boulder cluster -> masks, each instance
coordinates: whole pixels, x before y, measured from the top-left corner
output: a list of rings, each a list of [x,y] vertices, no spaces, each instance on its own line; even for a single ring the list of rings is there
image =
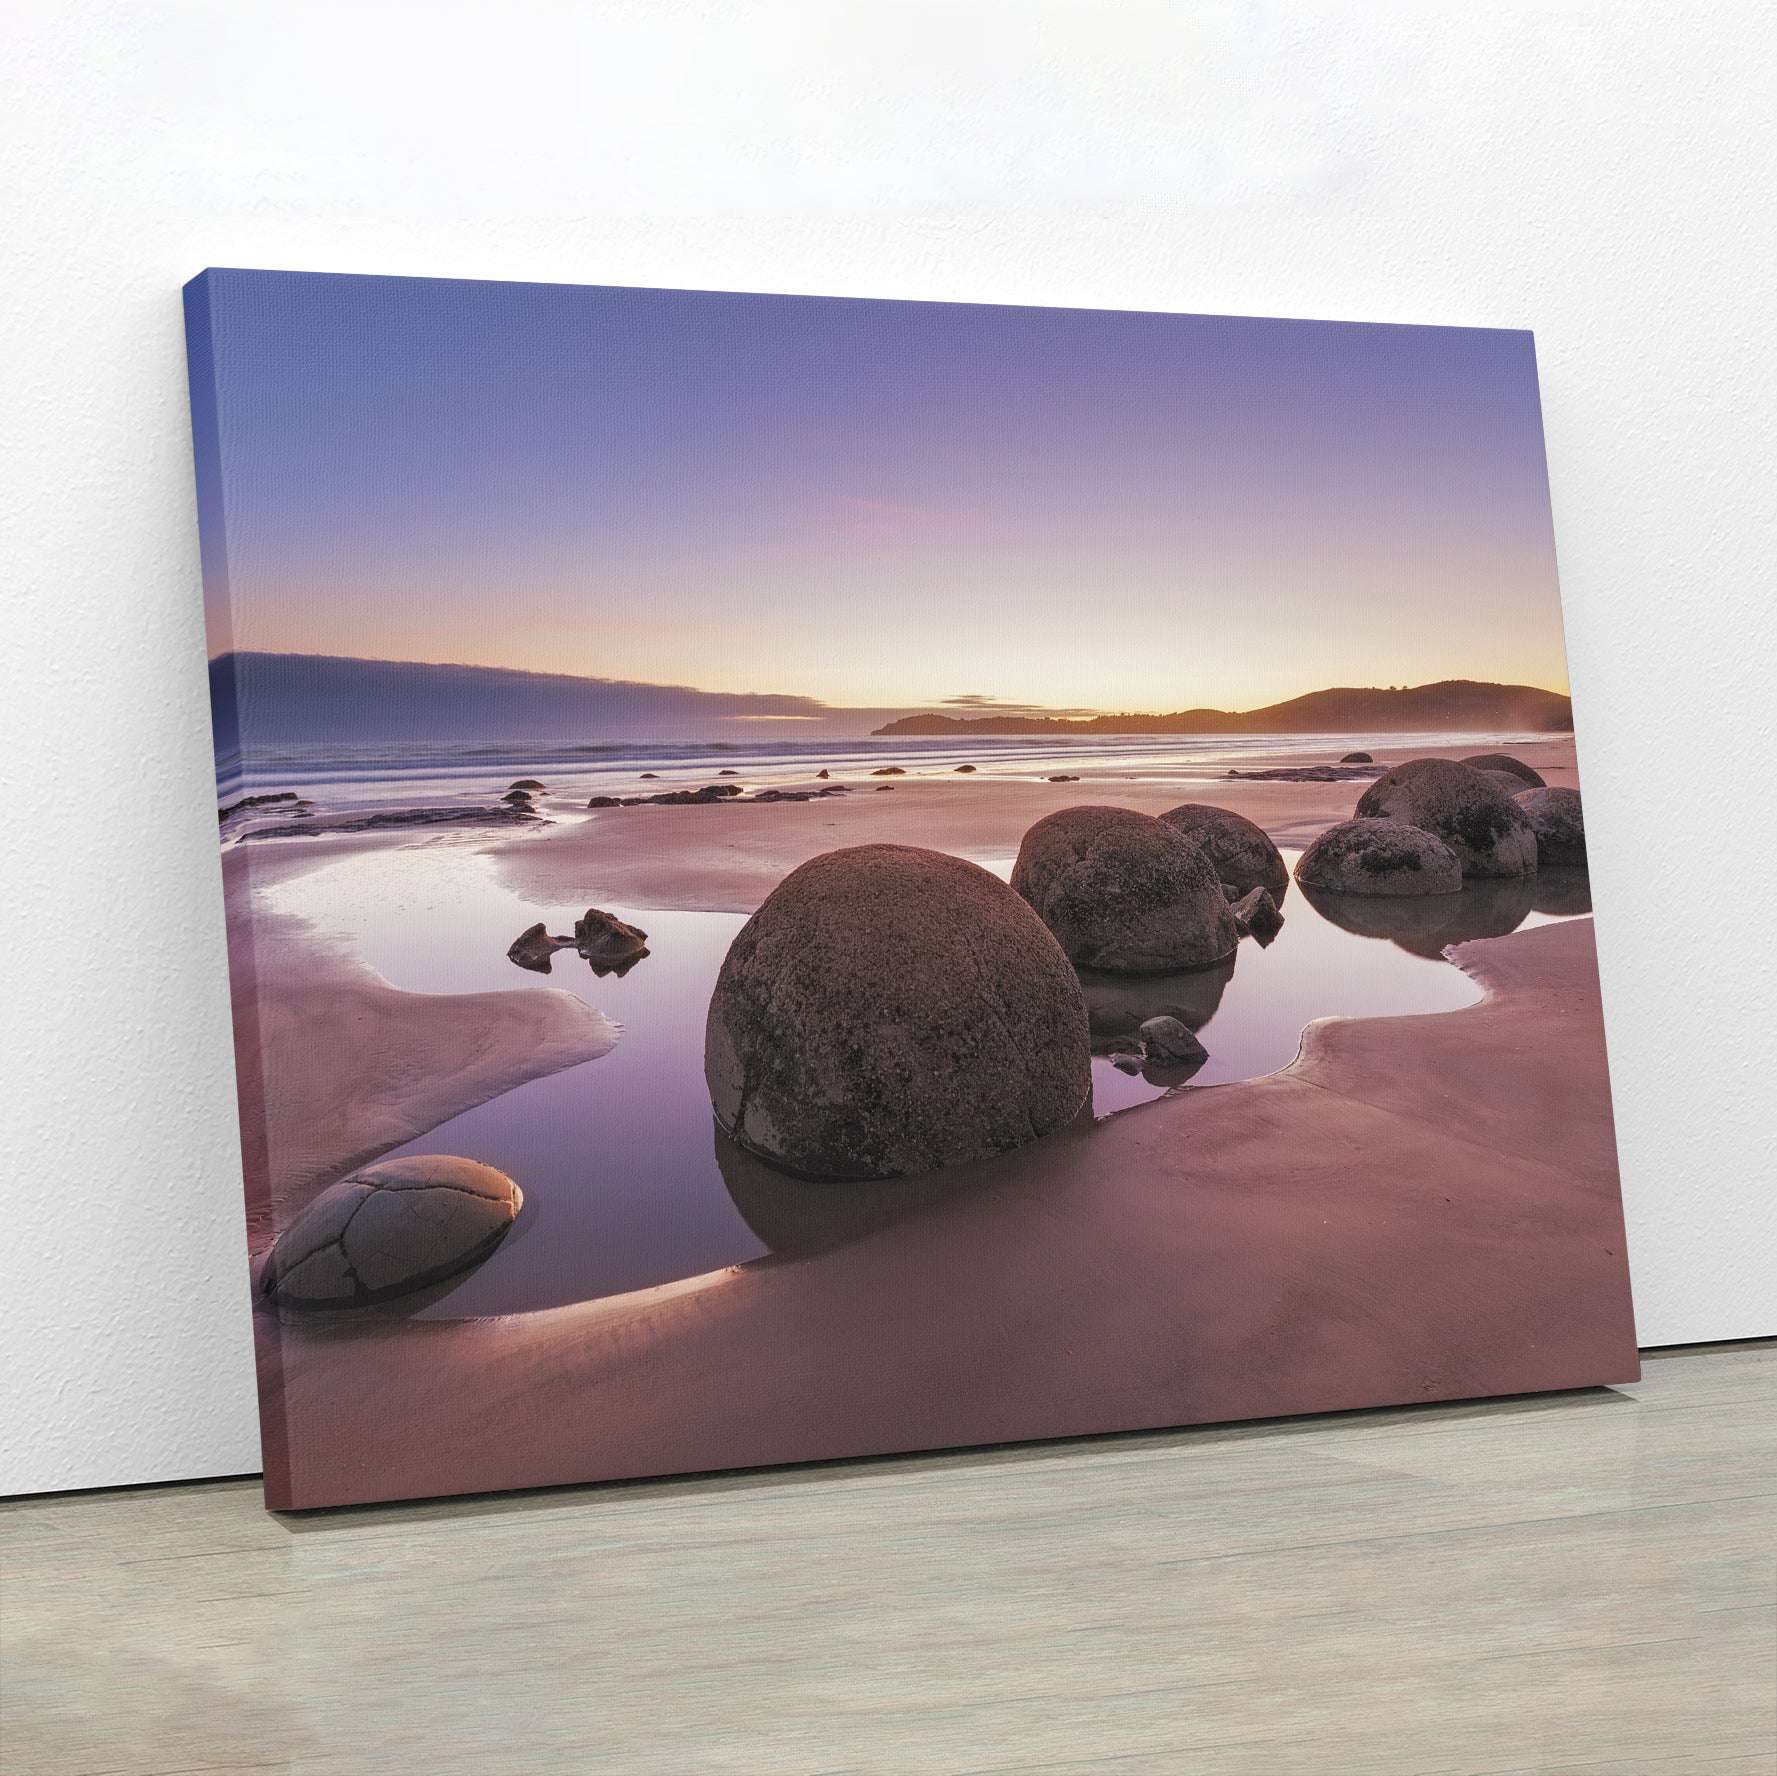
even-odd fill
[[[1218,1003],[1242,935],[1268,942],[1280,926],[1289,875],[1262,830],[1212,807],[1184,806],[1163,819],[1116,807],[1084,805],[1053,812],[1026,832],[1008,886],[986,870],[948,854],[889,844],[840,849],[809,861],[779,884],[733,941],[712,995],[706,1028],[705,1073],[718,1126],[737,1146],[783,1171],[811,1180],[867,1180],[918,1175],[1000,1154],[1070,1124],[1088,1108],[1094,1052],[1166,1084],[1186,1079],[1207,1057],[1197,1034]]]
[[[1367,788],[1356,804],[1355,817],[1327,829],[1304,851],[1295,872],[1302,887],[1340,895],[1392,897],[1455,894],[1470,882],[1515,880],[1534,876],[1540,866],[1584,865],[1586,857],[1580,795],[1575,789],[1550,789],[1530,766],[1497,752],[1463,759],[1419,758],[1392,767]]]

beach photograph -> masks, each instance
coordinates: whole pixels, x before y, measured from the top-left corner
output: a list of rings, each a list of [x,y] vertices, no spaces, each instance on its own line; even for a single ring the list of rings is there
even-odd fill
[[[267,1505],[293,1510],[1589,1387],[1639,1376],[1534,347],[1527,331],[251,271],[207,271],[185,292],[221,853]]]

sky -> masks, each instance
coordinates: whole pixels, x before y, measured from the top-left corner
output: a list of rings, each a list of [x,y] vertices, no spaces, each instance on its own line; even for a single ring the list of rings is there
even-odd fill
[[[1255,707],[1326,686],[1412,684],[1456,676],[1568,689],[1533,348],[1529,332],[699,292],[233,271],[206,273],[209,321],[194,350],[194,431],[221,475],[200,483],[210,652],[231,648],[474,664],[806,697],[843,707],[1137,711]]]

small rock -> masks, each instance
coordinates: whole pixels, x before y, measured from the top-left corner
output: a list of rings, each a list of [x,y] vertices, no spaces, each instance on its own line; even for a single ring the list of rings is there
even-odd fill
[[[738,784],[710,784],[691,790],[675,790],[634,798],[626,798],[625,805],[686,806],[715,804],[742,795]]]
[[[513,825],[543,821],[527,801],[522,805],[496,805],[488,807],[466,807],[420,808],[381,811],[358,818],[325,823],[309,818],[306,823],[295,822],[243,832],[242,841],[363,832],[419,826],[470,825]]]
[[[277,1239],[268,1255],[260,1287],[284,1307],[306,1310],[352,1309],[407,1294],[461,1273],[484,1261],[502,1241],[523,1205],[522,1191],[511,1179],[491,1167],[452,1156],[410,1156],[366,1166],[320,1194]]]
[[[646,771],[639,774],[639,780],[658,780],[658,774],[651,771]]]
[[[532,799],[528,792],[520,790],[513,790],[506,793],[501,799],[504,803],[519,808],[528,809],[532,808]]]
[[[830,776],[830,772],[827,768],[823,768],[815,774],[818,780],[827,780]]]
[[[1338,765],[1305,766],[1282,766],[1243,771],[1231,767],[1226,774],[1228,778],[1252,781],[1267,781],[1329,783],[1378,777],[1383,772],[1380,765],[1346,764],[1342,762]]]
[[[1355,751],[1342,756],[1339,763],[1343,765],[1358,764],[1370,764],[1375,762],[1372,755],[1363,751]]]
[[[732,777],[740,775],[736,770],[725,768],[718,771],[717,775],[721,777]]]
[[[1047,777],[1046,781],[1053,783],[1077,782],[1081,780],[1078,775],[1066,774],[1055,774]]]
[[[574,946],[574,939],[550,936],[543,923],[539,922],[526,930],[513,942],[508,951],[509,960],[530,971],[547,974],[552,971],[552,957],[557,949]]]
[[[885,784],[876,786],[876,793],[886,793],[893,792],[898,786]]]
[[[1252,889],[1231,907],[1237,930],[1243,935],[1251,935],[1263,947],[1268,945],[1282,928],[1283,918],[1268,889],[1261,886]]]
[[[541,792],[545,791],[545,786],[541,781],[534,778],[519,779],[509,786],[509,790],[519,790]]]
[[[299,800],[295,792],[276,792],[243,797],[229,806],[219,809],[219,823],[223,822],[236,813],[254,808],[284,803],[294,803]]]
[[[602,909],[590,908],[575,924],[573,944],[580,956],[588,962],[596,976],[615,975],[620,978],[649,953],[645,932],[620,920]]]
[[[1187,1025],[1172,1016],[1158,1016],[1144,1021],[1139,1030],[1147,1062],[1168,1067],[1202,1063],[1208,1059],[1208,1052]]]
[[[955,774],[972,774],[976,772],[977,768],[974,764],[961,764],[954,768]]]
[[[901,767],[891,765],[874,769],[870,774],[874,776],[899,776],[907,774]]]
[[[597,795],[589,799],[586,805],[590,809],[610,808],[624,805],[621,799],[611,795]]]

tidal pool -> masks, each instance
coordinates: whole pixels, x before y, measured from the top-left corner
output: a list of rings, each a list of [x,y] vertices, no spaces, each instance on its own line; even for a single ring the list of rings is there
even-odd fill
[[[558,953],[548,977],[519,969],[505,955],[515,936],[541,919],[551,932],[569,933],[586,905],[543,906],[520,899],[501,883],[488,859],[465,846],[438,845],[360,853],[263,891],[272,910],[301,916],[403,990],[438,993],[567,988],[620,1024],[622,1037],[608,1056],[523,1085],[447,1121],[394,1152],[455,1154],[493,1165],[519,1182],[526,1201],[509,1237],[477,1271],[411,1308],[418,1318],[458,1318],[528,1311],[664,1284],[806,1245],[829,1243],[943,1190],[939,1179],[877,1186],[798,1184],[735,1152],[714,1130],[701,1062],[705,1015],[719,965],[746,915],[652,910],[601,899],[600,906],[648,932],[650,954],[625,975],[596,977],[571,949]],[[1295,1059],[1304,1027],[1317,1018],[1439,1013],[1478,1002],[1480,989],[1441,956],[1444,946],[1590,911],[1584,871],[1549,871],[1529,883],[1478,884],[1453,897],[1386,902],[1288,892],[1282,931],[1268,948],[1246,939],[1230,962],[1206,971],[1150,979],[1084,976],[1089,1002],[1101,1016],[1176,1014],[1198,1032],[1210,1059],[1181,1086],[1120,1071],[1105,1057],[1094,1058],[1093,1113],[1102,1118],[1173,1090],[1193,1091],[1276,1072]],[[988,859],[986,866],[1005,877],[1011,859]]]

